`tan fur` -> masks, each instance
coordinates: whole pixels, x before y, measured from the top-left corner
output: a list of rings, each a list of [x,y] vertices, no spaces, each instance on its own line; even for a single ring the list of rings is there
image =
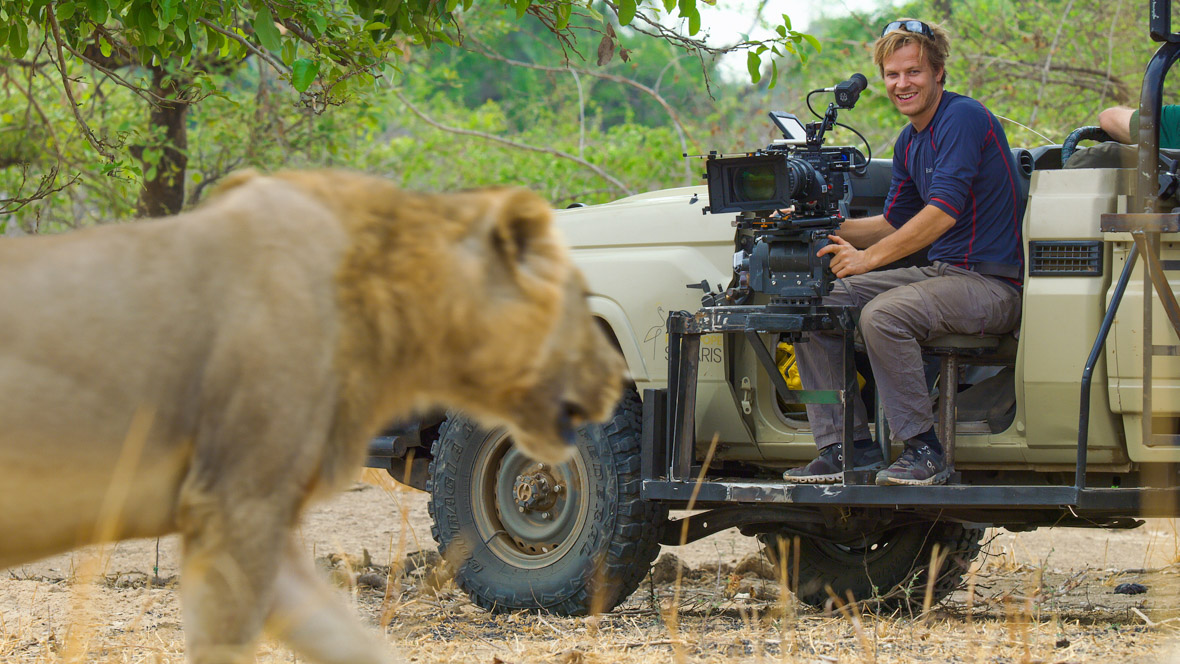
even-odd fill
[[[438,406],[467,411],[488,425],[507,425],[525,451],[547,462],[567,458],[562,424],[565,413],[603,419],[618,396],[625,365],[588,313],[582,280],[554,232],[546,203],[526,191],[507,189],[436,195],[404,193],[385,181],[343,171],[230,175],[207,204],[178,217],[42,237],[0,240],[0,569],[97,540],[181,533],[184,540],[183,594],[189,658],[196,662],[248,660],[264,623],[312,661],[363,662],[385,660],[381,647],[333,602],[291,542],[290,530],[313,492],[338,486],[361,464],[368,438],[389,420]]]

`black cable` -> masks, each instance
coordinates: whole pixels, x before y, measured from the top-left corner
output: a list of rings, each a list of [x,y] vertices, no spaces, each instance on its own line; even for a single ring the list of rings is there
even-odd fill
[[[858,131],[851,127],[842,123],[836,122],[835,125],[850,130],[860,138],[864,143],[868,152],[865,162],[859,170],[855,167],[853,167],[853,172],[858,175],[864,175],[867,171],[870,160],[871,162],[872,154],[871,145],[867,139]]]
[[[860,138],[864,143],[868,152],[865,163],[858,169],[853,166],[853,172],[858,175],[864,175],[867,171],[872,155],[871,143],[859,132],[853,128],[842,123],[835,122],[834,125],[850,130]],[[825,89],[816,89],[807,93],[805,100],[807,107],[812,114],[823,121],[824,117],[815,111],[811,103],[811,98],[813,94],[825,92]]]
[[[824,117],[814,110],[811,104],[811,99],[812,95],[826,91],[823,89],[817,89],[809,92],[806,97],[806,104],[809,110],[816,117],[822,120]]]

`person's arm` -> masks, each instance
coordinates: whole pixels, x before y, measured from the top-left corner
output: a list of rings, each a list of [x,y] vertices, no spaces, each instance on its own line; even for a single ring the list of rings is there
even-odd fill
[[[1105,109],[1099,115],[1099,126],[1116,141],[1126,144],[1131,144],[1138,141],[1130,135],[1130,124],[1134,109],[1119,106]]]
[[[895,227],[887,221],[884,215],[845,220],[834,234],[846,240],[853,246],[863,249],[873,245],[896,231]]]
[[[916,215],[899,228],[865,249],[858,249],[846,239],[837,235],[830,236],[833,242],[820,250],[817,256],[832,254],[830,269],[839,278],[864,273],[909,255],[931,244],[954,225],[955,219],[937,206],[927,205]],[[841,236],[844,228],[842,224]]]

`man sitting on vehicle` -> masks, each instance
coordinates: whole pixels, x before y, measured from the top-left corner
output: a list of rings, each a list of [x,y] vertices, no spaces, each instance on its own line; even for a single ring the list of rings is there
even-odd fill
[[[949,39],[941,27],[909,18],[888,23],[874,46],[874,61],[883,76],[888,97],[910,122],[899,135],[894,148],[892,180],[883,215],[846,221],[818,255],[831,254],[831,269],[839,279],[824,304],[854,306],[890,429],[906,446],[899,459],[876,475],[876,484],[943,484],[949,475],[942,447],[933,428],[932,408],[919,342],[944,334],[999,334],[1013,331],[1019,320],[1023,261],[1016,168],[1004,131],[995,117],[977,100],[944,90]],[[811,463],[784,473],[788,482],[833,483],[843,480],[841,404],[807,404],[807,412],[820,454]],[[838,331],[814,333],[796,349],[803,386],[808,389],[836,389],[842,384],[842,342]],[[870,438],[865,406],[858,394],[847,403],[854,409],[854,444],[852,466],[858,470],[885,468],[881,450]],[[932,266],[871,271],[927,247]]]
[[[1139,110],[1127,107],[1118,106],[1104,109],[1099,115],[1099,126],[1116,141],[1125,144],[1133,144],[1138,142],[1139,128]],[[1159,147],[1165,149],[1180,149],[1180,105],[1164,105],[1161,110],[1160,117],[1157,122],[1159,126]]]

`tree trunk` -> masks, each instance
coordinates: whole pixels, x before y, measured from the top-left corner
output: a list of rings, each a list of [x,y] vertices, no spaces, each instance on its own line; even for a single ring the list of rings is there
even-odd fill
[[[150,116],[151,135],[157,142],[142,149],[138,154],[144,174],[144,179],[137,207],[137,215],[145,217],[161,216],[178,213],[182,209],[185,199],[185,179],[187,164],[187,137],[186,118],[189,102],[177,100],[178,94],[183,87],[174,77],[169,77],[161,66],[153,66],[152,93],[169,101],[159,101],[152,106]],[[159,152],[159,161],[152,162],[148,157]]]

